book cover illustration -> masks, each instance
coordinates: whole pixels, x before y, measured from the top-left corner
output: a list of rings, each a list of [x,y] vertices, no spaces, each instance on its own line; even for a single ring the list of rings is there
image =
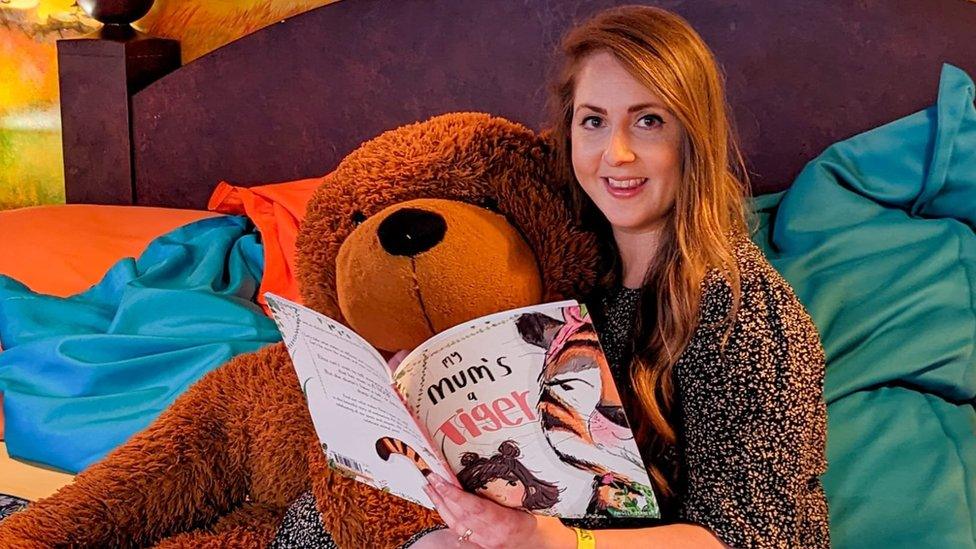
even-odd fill
[[[436,334],[407,355],[392,375],[380,353],[348,328],[330,318],[268,293],[268,301],[291,355],[319,438],[332,466],[353,478],[432,509],[432,504],[422,490],[427,472],[433,471],[467,490],[508,506],[560,517],[607,516],[659,517],[658,507],[608,366],[586,309],[573,301],[545,304],[489,315]]]
[[[567,518],[593,515],[659,517],[658,507],[607,363],[586,308],[571,300],[499,313],[441,332],[407,356],[393,377],[402,396],[464,488],[510,506]]]

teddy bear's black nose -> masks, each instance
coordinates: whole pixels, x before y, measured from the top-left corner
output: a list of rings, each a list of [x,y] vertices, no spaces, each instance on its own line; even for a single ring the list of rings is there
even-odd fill
[[[404,208],[393,213],[381,222],[377,231],[379,240],[384,249],[392,255],[407,256],[415,256],[432,248],[442,241],[447,228],[445,220],[439,214],[415,208]]]

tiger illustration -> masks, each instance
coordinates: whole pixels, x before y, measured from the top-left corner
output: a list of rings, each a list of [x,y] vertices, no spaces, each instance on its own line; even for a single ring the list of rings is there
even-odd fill
[[[619,395],[615,388],[607,361],[599,345],[596,332],[578,306],[564,309],[564,322],[540,313],[523,314],[516,321],[518,332],[525,341],[546,350],[543,368],[539,376],[540,398],[537,407],[546,438],[560,460],[575,468],[590,472],[597,476],[612,475],[619,479],[644,477],[644,466],[639,456],[618,443],[623,438],[632,438]]]
[[[379,457],[385,461],[389,460],[391,455],[396,454],[403,456],[412,462],[425,477],[432,472],[431,468],[419,453],[407,444],[398,439],[390,437],[384,437],[377,440],[375,447]]]
[[[656,508],[656,500],[651,487],[622,479],[616,478],[611,474],[601,476],[596,476],[593,481],[591,498],[586,511],[587,515],[622,516],[628,516],[649,509]]]

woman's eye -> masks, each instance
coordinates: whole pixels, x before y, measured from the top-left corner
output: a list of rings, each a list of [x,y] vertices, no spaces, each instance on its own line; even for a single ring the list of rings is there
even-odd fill
[[[514,480],[509,480],[508,483],[509,486],[513,486],[513,487],[517,485],[517,482]]]
[[[588,116],[583,118],[580,124],[583,127],[589,129],[594,129],[598,128],[602,125],[602,121],[599,117],[593,116]]]
[[[641,117],[638,121],[638,123],[641,127],[650,128],[656,127],[664,124],[663,118],[659,115],[655,114],[649,114]]]

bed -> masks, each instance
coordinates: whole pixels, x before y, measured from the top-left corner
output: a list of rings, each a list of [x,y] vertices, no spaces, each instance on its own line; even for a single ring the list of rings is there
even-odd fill
[[[152,238],[193,219],[203,218],[218,182],[227,180],[242,188],[294,180],[311,181],[327,173],[359,143],[387,129],[449,111],[486,111],[541,129],[545,123],[546,82],[560,35],[574,22],[601,8],[625,2],[589,0],[493,0],[489,2],[457,2],[453,0],[343,0],[274,24],[180,67],[177,43],[116,32],[59,43],[66,193],[71,204],[86,204],[95,217],[112,209],[111,224],[69,221],[70,206],[41,209],[58,222],[29,232],[20,228],[43,217],[39,210],[0,213],[0,230],[24,252],[0,262],[0,272],[26,281],[25,264],[44,265],[37,290],[68,295],[96,281],[115,258],[139,254]],[[940,91],[940,69],[944,62],[976,75],[976,5],[959,0],[832,1],[781,6],[756,0],[649,1],[676,11],[696,26],[722,63],[755,194],[771,196],[758,204],[763,230],[774,236],[776,214],[800,199],[784,194],[806,165],[830,145],[932,105]],[[832,531],[849,546],[871,525],[889,525],[874,540],[902,539],[949,500],[930,498],[914,523],[896,526],[901,517],[876,512],[868,522],[858,519],[893,492],[867,492],[861,497],[831,499]],[[0,457],[0,491],[35,499],[71,478]],[[934,527],[933,540],[952,539],[975,547],[976,488],[962,488],[952,501],[954,522]],[[71,229],[83,243],[110,242],[131,225],[136,236],[107,244],[99,262],[88,262],[78,246],[50,237]],[[802,252],[783,249],[771,235],[764,245],[793,284],[805,276],[796,259]],[[969,343],[959,354],[959,388],[975,384]],[[960,389],[947,402],[960,408],[976,439],[971,411],[974,395]],[[897,381],[881,380],[835,387],[837,399]],[[950,482],[976,480],[971,458],[961,461]],[[90,270],[59,289],[57,272],[76,272],[79,263]],[[44,490],[23,491],[24,479],[33,474],[47,478]],[[822,311],[815,288],[799,293],[807,306]],[[154,223],[143,223],[145,207],[161,208]],[[946,451],[976,452],[972,443],[959,443]],[[856,481],[849,475],[836,475],[837,486]],[[825,325],[814,315],[819,327],[830,336],[836,324]],[[802,196],[816,196],[817,184],[809,183]]]

